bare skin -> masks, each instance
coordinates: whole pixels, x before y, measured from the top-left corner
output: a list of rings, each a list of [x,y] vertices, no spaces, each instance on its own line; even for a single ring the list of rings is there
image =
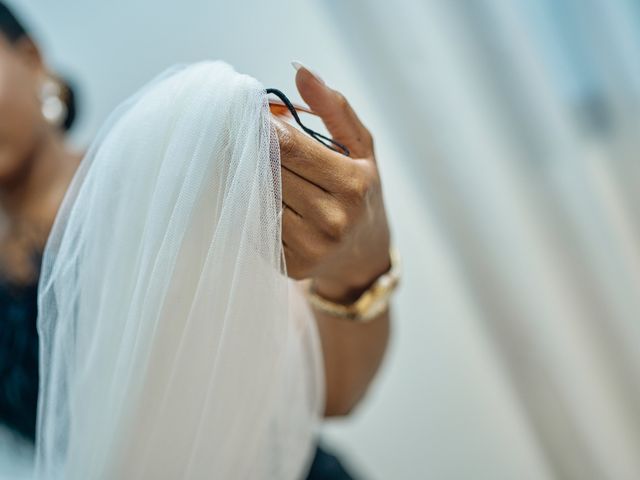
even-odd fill
[[[0,262],[3,275],[16,283],[33,282],[35,274],[31,256],[32,252],[42,250],[64,193],[80,160],[80,156],[67,148],[62,133],[51,127],[42,116],[38,93],[40,84],[48,74],[37,49],[30,40],[21,40],[11,46],[0,34]]]
[[[338,302],[350,303],[389,267],[389,235],[371,137],[341,94],[326,87],[302,67],[295,78],[304,101],[320,116],[335,139],[348,146],[353,153],[352,158],[347,158],[329,150],[289,125],[276,120],[281,149],[283,189],[283,198],[286,206],[283,218],[283,239],[289,275],[296,279],[312,279],[319,294]],[[30,253],[42,250],[65,192],[82,156],[67,147],[62,133],[47,123],[43,117],[38,94],[43,81],[50,75],[36,46],[27,38],[10,45],[0,34],[0,272],[16,284],[33,281],[36,274]],[[351,411],[365,393],[381,362],[389,335],[388,311],[367,325],[357,325],[315,311],[323,349],[326,374],[326,415],[344,415]]]
[[[351,303],[390,267],[389,248],[390,238],[384,206],[379,174],[375,158],[372,137],[342,94],[328,87],[303,66],[297,71],[296,84],[302,97],[310,108],[321,117],[332,137],[350,149],[350,158],[330,150],[291,126],[281,123],[277,124],[282,156],[282,178],[285,209],[283,216],[283,238],[288,271],[294,279],[312,278],[315,290],[324,297],[339,303]],[[356,324],[316,311],[316,317],[323,347],[327,390],[326,416],[344,415],[350,412],[363,396],[379,367],[388,343],[390,324],[389,312],[385,312],[368,324]]]

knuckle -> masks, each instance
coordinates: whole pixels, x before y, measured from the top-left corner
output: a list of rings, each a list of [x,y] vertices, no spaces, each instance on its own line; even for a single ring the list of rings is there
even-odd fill
[[[372,187],[372,181],[370,175],[364,172],[362,172],[356,175],[353,175],[349,183],[348,191],[352,200],[359,204],[366,199]]]
[[[325,221],[325,232],[331,241],[341,241],[346,236],[349,226],[349,216],[345,209],[339,208],[341,209],[334,209],[327,217]]]

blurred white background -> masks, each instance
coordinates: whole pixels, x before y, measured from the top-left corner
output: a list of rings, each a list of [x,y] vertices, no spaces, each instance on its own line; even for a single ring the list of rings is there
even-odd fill
[[[291,60],[300,61],[344,93],[374,135],[395,241],[404,257],[404,280],[396,300],[393,339],[385,364],[365,403],[348,419],[327,422],[321,434],[326,444],[341,454],[348,465],[368,479],[456,479],[631,478],[640,468],[630,452],[640,446],[637,380],[628,375],[638,371],[638,350],[619,339],[638,342],[638,295],[638,272],[637,193],[629,194],[639,155],[627,132],[637,130],[638,68],[628,67],[627,59],[639,51],[635,27],[607,17],[618,32],[629,30],[631,37],[612,41],[611,51],[619,52],[626,91],[614,90],[622,98],[597,97],[607,105],[628,107],[611,113],[627,131],[615,144],[595,142],[563,102],[582,98],[584,77],[561,55],[546,66],[535,59],[540,52],[562,52],[549,34],[536,41],[534,33],[559,27],[545,21],[546,7],[513,9],[488,0],[483,21],[480,6],[463,11],[440,2],[381,2],[288,0],[186,1],[115,0],[110,2],[14,0],[8,2],[33,30],[53,68],[76,83],[81,116],[72,141],[85,147],[113,107],[171,64],[219,58],[296,99]],[[497,47],[468,26],[471,21],[498,36]],[[618,328],[605,343],[597,320],[606,320]],[[574,162],[595,151],[605,152],[586,165]],[[617,151],[619,162],[613,172],[605,165]],[[569,285],[574,278],[587,279],[577,292]],[[614,1],[619,8],[629,8],[630,2]],[[569,233],[558,233],[557,225],[565,225]],[[520,32],[524,24],[538,28]]]

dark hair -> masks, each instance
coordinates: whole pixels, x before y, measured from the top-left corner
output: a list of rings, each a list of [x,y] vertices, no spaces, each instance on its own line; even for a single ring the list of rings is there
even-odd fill
[[[4,35],[7,40],[12,44],[23,38],[31,38],[24,26],[15,16],[4,3],[0,0],[0,34]],[[77,110],[75,93],[69,82],[62,78],[58,78],[63,87],[63,100],[67,107],[67,114],[61,127],[66,131],[71,128],[76,117]]]

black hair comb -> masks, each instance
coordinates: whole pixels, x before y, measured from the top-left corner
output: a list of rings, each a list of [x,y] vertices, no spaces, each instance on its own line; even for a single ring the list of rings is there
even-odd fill
[[[291,114],[296,122],[303,131],[330,149],[346,156],[350,156],[350,151],[346,146],[336,141],[305,126],[301,121],[298,114],[298,109],[311,113],[313,113],[309,110],[294,106],[284,93],[277,89],[273,88],[267,88],[265,93],[277,96],[282,103],[288,110]],[[270,107],[274,104],[270,102]]]

